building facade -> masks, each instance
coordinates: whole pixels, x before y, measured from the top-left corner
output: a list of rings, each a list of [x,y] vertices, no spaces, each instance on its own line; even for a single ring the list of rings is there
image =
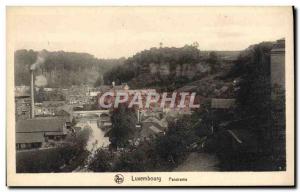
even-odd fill
[[[279,88],[285,90],[285,39],[281,39],[277,41],[276,42],[271,51],[271,81],[272,87]]]

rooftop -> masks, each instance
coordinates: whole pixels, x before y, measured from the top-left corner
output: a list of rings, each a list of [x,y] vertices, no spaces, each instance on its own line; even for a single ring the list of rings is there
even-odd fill
[[[227,109],[231,108],[235,106],[235,99],[219,99],[213,98],[211,101],[211,108],[218,109]]]
[[[44,142],[44,137],[43,133],[38,132],[36,133],[17,133],[16,136],[16,143],[40,143]]]
[[[17,121],[16,126],[16,132],[19,133],[24,133],[43,132],[62,132],[65,130],[63,129],[66,122],[66,120],[62,118],[44,117],[42,118],[38,118],[25,120],[21,120]]]
[[[285,39],[280,39],[279,41],[278,39],[272,48],[271,52],[272,51],[276,51],[280,49],[285,49]]]

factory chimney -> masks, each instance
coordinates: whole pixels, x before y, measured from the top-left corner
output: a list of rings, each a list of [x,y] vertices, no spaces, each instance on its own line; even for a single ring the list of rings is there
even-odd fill
[[[31,119],[34,118],[35,114],[34,113],[35,106],[34,101],[34,88],[35,90],[34,85],[34,70],[30,70],[31,78],[31,86],[30,84],[31,92],[31,110],[30,117]]]
[[[137,122],[140,123],[140,110],[138,108],[137,113]]]
[[[137,120],[136,127],[137,129],[141,129],[140,118],[140,111],[138,108],[137,113]]]
[[[31,79],[30,81],[31,85],[30,83],[31,91],[31,110],[30,117],[33,118],[35,117],[34,111],[35,107],[34,102],[34,95],[35,89],[34,84],[35,86],[34,70],[35,70],[45,62],[45,56],[46,52],[44,51],[42,51],[38,53],[36,61],[30,66],[30,71]]]

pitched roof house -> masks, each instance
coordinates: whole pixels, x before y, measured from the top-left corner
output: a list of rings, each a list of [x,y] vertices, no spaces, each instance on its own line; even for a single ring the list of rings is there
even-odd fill
[[[141,122],[141,126],[142,128],[140,133],[140,137],[142,138],[146,138],[152,136],[156,136],[160,134],[164,134],[167,128],[167,123],[165,119],[160,120],[154,117],[151,117],[147,118]]]
[[[49,118],[38,118],[34,119],[22,120],[17,121],[16,126],[16,143],[17,149],[25,149],[36,148],[41,147],[43,143],[50,139],[59,140],[63,139],[66,136],[67,132],[66,127],[66,123],[65,119],[61,118],[51,118],[47,117]]]
[[[235,99],[219,99],[213,98],[211,101],[211,108],[216,109],[227,109],[231,108],[235,106]]]

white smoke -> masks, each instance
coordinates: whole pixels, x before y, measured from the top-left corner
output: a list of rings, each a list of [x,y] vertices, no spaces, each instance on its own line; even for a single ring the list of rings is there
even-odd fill
[[[37,56],[37,58],[35,62],[36,63],[34,63],[30,66],[30,70],[35,70],[45,62],[45,58],[46,52],[44,51],[40,51]]]
[[[45,87],[47,84],[47,80],[45,76],[41,75],[37,76],[35,78],[35,85],[38,87]]]

